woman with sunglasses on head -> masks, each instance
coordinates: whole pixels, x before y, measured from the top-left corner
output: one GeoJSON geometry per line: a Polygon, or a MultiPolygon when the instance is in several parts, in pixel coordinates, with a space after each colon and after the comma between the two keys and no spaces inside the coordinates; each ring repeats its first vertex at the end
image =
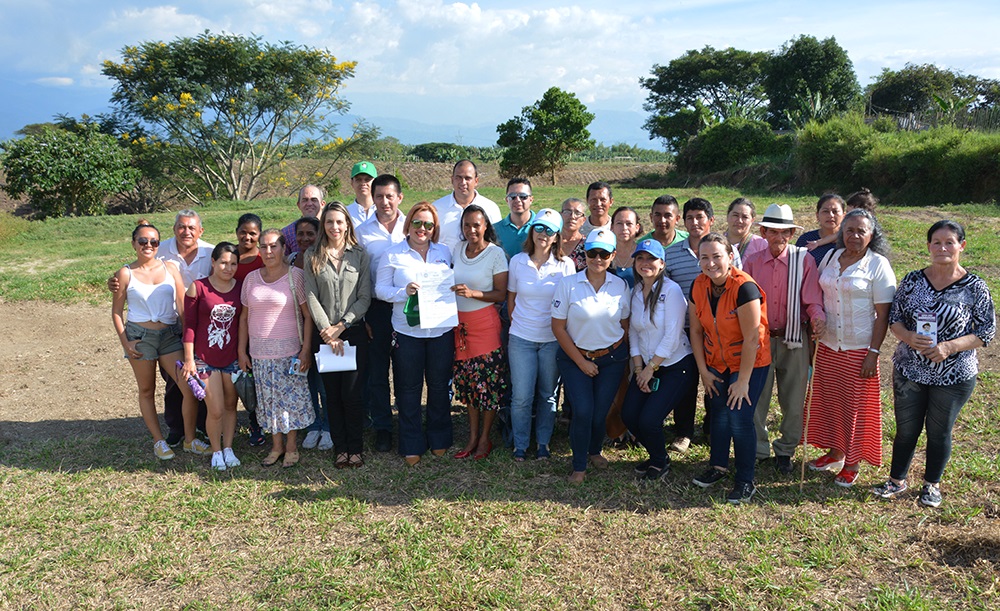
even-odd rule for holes
{"type": "Polygon", "coordinates": [[[556,287],[562,278],[576,273],[574,263],[562,253],[561,242],[562,216],[553,209],[542,209],[535,216],[522,252],[511,258],[509,266],[507,302],[511,320],[508,354],[510,366],[512,394],[511,411],[515,462],[524,462],[530,441],[532,413],[535,419],[536,459],[550,458],[549,445],[555,423],[559,377],[556,355],[559,347],[551,327],[551,306],[556,287]]]}
{"type": "Polygon", "coordinates": [[[180,319],[183,314],[184,284],[178,268],[156,258],[160,242],[158,230],[145,220],[140,220],[132,234],[132,246],[137,256],[136,260],[120,269],[115,275],[117,287],[113,293],[112,321],[137,382],[139,406],[142,417],[154,441],[154,454],[161,460],[173,459],[174,453],[163,438],[155,408],[156,363],[160,365],[178,384],[183,396],[182,411],[185,433],[184,450],[199,455],[208,453],[209,445],[195,438],[197,401],[179,373],[176,363],[183,357],[180,319]],[[128,307],[127,319],[125,313],[126,303],[128,307]]]}
{"type": "Polygon", "coordinates": [[[238,371],[238,325],[242,306],[240,301],[241,283],[235,277],[238,268],[239,252],[237,246],[228,242],[220,242],[212,251],[212,271],[209,277],[194,281],[185,295],[184,362],[183,373],[187,376],[197,376],[203,381],[207,411],[205,429],[212,451],[211,469],[222,471],[242,464],[231,449],[236,428],[237,392],[231,376],[238,371]]]}
{"type": "Polygon", "coordinates": [[[588,210],[585,202],[577,198],[568,198],[561,204],[561,213],[563,221],[563,226],[561,240],[563,251],[574,264],[577,271],[581,271],[586,268],[585,243],[586,236],[581,234],[581,229],[586,221],[588,210]]]}
{"type": "Polygon", "coordinates": [[[584,481],[588,462],[598,469],[606,468],[609,462],[601,454],[607,414],[623,376],[629,356],[626,338],[630,310],[628,288],[624,281],[609,272],[616,247],[616,238],[610,230],[597,228],[587,236],[585,247],[587,266],[585,270],[562,279],[556,289],[552,303],[552,331],[560,346],[557,361],[567,394],[573,405],[573,416],[570,426],[573,471],[569,478],[570,483],[578,484],[584,481]]]}
{"type": "Polygon", "coordinates": [[[346,343],[356,348],[356,370],[320,373],[325,392],[327,416],[336,453],[335,468],[358,468],[363,466],[363,423],[364,413],[363,386],[366,381],[369,338],[364,323],[364,316],[371,302],[370,260],[367,252],[358,242],[347,208],[340,201],[326,204],[320,218],[321,234],[305,253],[305,282],[309,310],[315,323],[314,343],[318,352],[320,344],[327,344],[335,354],[342,355],[346,343]]]}
{"type": "Polygon", "coordinates": [[[455,332],[455,359],[453,377],[456,401],[467,406],[471,436],[465,447],[454,456],[460,459],[473,456],[476,460],[486,458],[493,449],[490,432],[495,417],[508,387],[508,374],[507,363],[501,347],[501,323],[495,304],[504,301],[507,296],[508,264],[493,227],[482,208],[472,203],[464,209],[461,218],[462,239],[452,252],[455,285],[451,287],[457,297],[459,324],[455,332]],[[482,431],[478,427],[482,419],[482,431]]]}
{"type": "Polygon", "coordinates": [[[392,323],[394,332],[393,377],[396,388],[399,434],[398,450],[408,465],[416,465],[429,447],[435,456],[443,456],[454,440],[450,410],[449,385],[455,353],[454,327],[422,328],[412,315],[408,317],[406,303],[419,292],[421,272],[444,272],[450,269],[452,258],[448,248],[438,242],[440,229],[436,207],[425,201],[414,205],[406,217],[403,227],[405,240],[390,247],[383,254],[377,271],[375,291],[376,298],[393,304],[392,323]],[[421,397],[425,379],[427,384],[427,412],[425,429],[421,410],[421,397]]]}

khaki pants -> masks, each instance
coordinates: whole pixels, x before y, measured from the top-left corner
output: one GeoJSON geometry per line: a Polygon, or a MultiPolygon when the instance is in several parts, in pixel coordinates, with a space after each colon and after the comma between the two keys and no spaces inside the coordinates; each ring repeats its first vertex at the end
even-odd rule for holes
{"type": "Polygon", "coordinates": [[[789,349],[781,337],[771,337],[770,342],[772,364],[759,399],[754,417],[757,441],[756,454],[758,459],[769,458],[772,445],[775,456],[793,456],[801,438],[803,425],[803,409],[809,369],[809,351],[806,343],[801,348],[789,349]],[[773,386],[776,378],[778,389],[778,402],[782,415],[779,429],[780,437],[774,440],[773,444],[769,444],[767,421],[773,386]]]}

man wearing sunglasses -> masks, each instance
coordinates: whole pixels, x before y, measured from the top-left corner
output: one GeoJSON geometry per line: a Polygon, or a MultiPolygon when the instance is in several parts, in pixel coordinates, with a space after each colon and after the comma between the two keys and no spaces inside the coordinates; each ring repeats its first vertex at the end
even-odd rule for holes
{"type": "Polygon", "coordinates": [[[535,218],[535,214],[531,210],[533,199],[530,182],[527,178],[515,177],[508,181],[506,189],[506,198],[510,211],[509,215],[494,225],[495,230],[508,260],[522,251],[525,239],[529,236],[529,229],[535,218]]]}
{"type": "Polygon", "coordinates": [[[435,201],[433,205],[437,211],[440,225],[439,242],[443,244],[451,251],[462,240],[461,219],[464,209],[469,205],[474,203],[482,208],[492,224],[496,225],[502,218],[502,214],[497,204],[478,193],[477,188],[479,181],[478,169],[472,161],[465,159],[458,162],[454,165],[451,180],[453,192],[435,201]]]}

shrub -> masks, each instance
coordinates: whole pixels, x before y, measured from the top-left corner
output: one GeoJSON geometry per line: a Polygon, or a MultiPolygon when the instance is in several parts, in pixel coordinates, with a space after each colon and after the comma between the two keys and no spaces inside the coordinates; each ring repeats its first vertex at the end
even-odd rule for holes
{"type": "Polygon", "coordinates": [[[15,199],[27,194],[32,209],[40,217],[102,214],[106,211],[106,200],[109,196],[131,189],[140,176],[139,170],[130,166],[131,154],[117,143],[114,137],[100,133],[94,125],[79,133],[47,127],[38,134],[0,144],[0,160],[5,168],[7,184],[1,187],[15,199]]]}
{"type": "Polygon", "coordinates": [[[471,157],[470,150],[466,147],[452,143],[433,142],[416,145],[410,150],[410,154],[425,162],[453,162],[471,157]]]}
{"type": "Polygon", "coordinates": [[[689,173],[718,171],[745,165],[754,158],[776,155],[787,152],[789,148],[789,139],[778,136],[767,123],[739,118],[730,118],[725,121],[708,127],[682,147],[677,157],[677,167],[679,171],[689,173]]]}
{"type": "Polygon", "coordinates": [[[871,149],[876,138],[875,131],[864,122],[864,118],[860,114],[850,113],[822,123],[811,121],[798,132],[795,148],[795,164],[798,180],[805,187],[820,190],[850,190],[853,185],[860,184],[854,168],[855,162],[871,149]]]}

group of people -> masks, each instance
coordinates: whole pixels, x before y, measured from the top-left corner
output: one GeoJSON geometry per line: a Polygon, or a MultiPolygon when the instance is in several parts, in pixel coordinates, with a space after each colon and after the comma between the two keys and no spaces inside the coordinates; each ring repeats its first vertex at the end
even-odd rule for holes
{"type": "Polygon", "coordinates": [[[478,169],[466,159],[453,166],[451,193],[432,203],[419,201],[404,216],[400,182],[363,161],[352,167],[353,204],[326,203],[321,190],[309,184],[298,195],[302,218],[283,229],[263,229],[259,217],[244,214],[236,227],[237,243],[204,244],[199,216],[189,209],[178,213],[173,238],[160,243],[157,229],[143,220],[132,234],[137,259],[110,278],[114,324],[138,382],[140,409],[160,459],[173,458],[172,446],[211,457],[214,470],[240,465],[233,451],[237,398],[233,378],[252,372],[258,405],[249,425],[252,446],[273,438],[263,465],[294,466],[299,460],[297,432],[305,430],[304,448],[334,449],[338,469],[364,466],[363,427],[374,428],[376,451],[392,449],[392,394],[398,411],[397,453],[414,466],[428,453],[444,457],[453,444],[452,397],[468,409],[469,439],[452,457],[481,459],[493,452],[494,424],[505,422],[516,462],[526,461],[534,433],[534,458],[548,459],[561,391],[568,416],[573,483],[584,482],[588,467],[607,468],[601,447],[616,418],[649,455],[634,470],[645,481],[663,480],[671,471],[663,423],[673,411],[675,436],[668,449],[684,453],[693,440],[700,379],[711,452],[708,469],[693,482],[706,488],[734,474],[728,501],[739,504],[754,497],[757,462],[771,459],[779,473],[790,474],[795,447],[805,442],[829,451],[807,466],[836,472],[835,483],[849,487],[856,481],[861,461],[882,465],[878,356],[889,328],[901,342],[893,358],[897,428],[890,479],[873,490],[886,499],[904,491],[917,437],[926,426],[929,446],[921,503],[937,506],[955,418],[973,390],[977,373],[975,348],[990,343],[996,330],[993,306],[986,283],[960,266],[965,230],[948,220],[928,230],[929,267],[907,275],[897,290],[884,234],[873,212],[876,200],[865,190],[847,199],[825,194],[817,204],[818,230],[800,235],[788,205],[771,204],[758,221],[753,202],[741,197],[728,206],[726,232],[715,232],[713,205],[700,197],[681,204],[668,194],[653,200],[648,234],[636,209],[615,206],[610,184],[589,184],[585,198],[534,211],[530,180],[516,177],[506,184],[507,215],[477,191],[478,169]],[[457,324],[420,311],[420,290],[446,278],[457,303],[457,324]],[[355,354],[353,369],[317,372],[316,355],[322,345],[335,355],[355,354]],[[164,403],[169,436],[163,439],[153,405],[157,362],[168,387],[164,403]],[[774,384],[781,413],[779,437],[769,440],[768,409],[774,384]],[[204,394],[204,421],[199,420],[199,388],[204,394]],[[201,427],[209,442],[195,437],[201,427]]]}

